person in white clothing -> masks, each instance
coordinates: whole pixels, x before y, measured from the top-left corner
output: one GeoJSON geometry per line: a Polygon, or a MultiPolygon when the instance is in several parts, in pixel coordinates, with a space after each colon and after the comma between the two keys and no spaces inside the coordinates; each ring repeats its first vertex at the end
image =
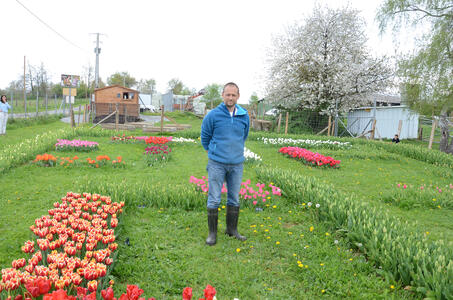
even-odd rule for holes
{"type": "Polygon", "coordinates": [[[7,103],[8,101],[6,95],[2,95],[1,97],[0,106],[0,135],[5,135],[6,133],[6,126],[8,118],[8,112],[11,108],[11,106],[7,103]]]}

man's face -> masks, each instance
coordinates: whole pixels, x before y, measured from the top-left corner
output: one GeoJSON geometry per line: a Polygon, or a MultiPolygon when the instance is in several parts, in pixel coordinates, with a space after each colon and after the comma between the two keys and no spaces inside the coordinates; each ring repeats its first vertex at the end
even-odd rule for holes
{"type": "Polygon", "coordinates": [[[222,93],[222,97],[227,108],[231,109],[234,107],[238,100],[240,95],[239,94],[238,89],[234,86],[226,86],[223,92],[222,93]]]}

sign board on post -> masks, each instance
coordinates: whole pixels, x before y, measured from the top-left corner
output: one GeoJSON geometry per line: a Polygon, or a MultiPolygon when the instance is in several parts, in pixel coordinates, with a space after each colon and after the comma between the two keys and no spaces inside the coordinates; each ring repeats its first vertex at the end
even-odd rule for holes
{"type": "MultiPolygon", "coordinates": [[[[68,96],[69,96],[70,91],[69,93],[69,91],[70,89],[68,88],[63,88],[63,95],[68,96]]],[[[71,96],[77,96],[77,89],[75,88],[73,89],[71,89],[71,94],[71,96]]]]}
{"type": "Polygon", "coordinates": [[[70,106],[71,127],[75,127],[73,109],[72,105],[74,102],[74,96],[71,95],[73,95],[72,90],[76,90],[77,87],[80,80],[80,76],[74,75],[70,75],[62,74],[61,77],[61,85],[68,88],[68,94],[66,97],[68,98],[70,106]]]}
{"type": "Polygon", "coordinates": [[[61,85],[65,87],[72,88],[77,88],[80,80],[80,76],[76,75],[68,75],[62,74],[61,77],[61,85]]]}
{"type": "Polygon", "coordinates": [[[69,103],[74,104],[75,102],[75,97],[73,96],[65,95],[65,99],[66,103],[69,103]]]}

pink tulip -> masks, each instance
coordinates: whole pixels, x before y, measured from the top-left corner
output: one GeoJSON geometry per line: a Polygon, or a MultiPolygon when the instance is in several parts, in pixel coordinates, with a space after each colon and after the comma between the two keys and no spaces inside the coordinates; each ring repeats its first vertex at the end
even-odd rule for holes
{"type": "Polygon", "coordinates": [[[257,203],[257,201],[253,201],[253,205],[256,205],[257,203]]]}

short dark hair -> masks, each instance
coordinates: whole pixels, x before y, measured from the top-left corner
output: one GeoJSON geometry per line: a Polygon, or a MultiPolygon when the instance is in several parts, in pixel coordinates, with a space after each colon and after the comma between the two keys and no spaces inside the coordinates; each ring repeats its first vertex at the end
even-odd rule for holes
{"type": "Polygon", "coordinates": [[[233,82],[229,82],[224,85],[222,93],[223,93],[226,87],[229,86],[233,86],[237,88],[239,94],[239,88],[237,84],[233,82]]]}
{"type": "Polygon", "coordinates": [[[3,102],[3,97],[5,97],[7,101],[7,96],[5,95],[1,95],[0,100],[1,101],[3,102]]]}

